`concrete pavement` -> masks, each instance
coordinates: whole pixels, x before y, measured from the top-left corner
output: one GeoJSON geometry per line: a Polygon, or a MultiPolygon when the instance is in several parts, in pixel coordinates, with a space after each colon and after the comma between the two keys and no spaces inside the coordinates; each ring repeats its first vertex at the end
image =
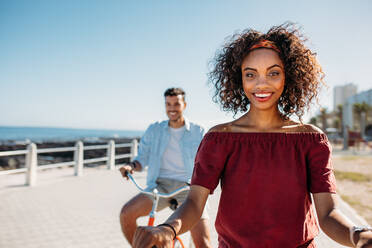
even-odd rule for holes
{"type": "MultiPolygon", "coordinates": [[[[137,193],[135,187],[129,182],[123,180],[117,171],[109,171],[105,167],[99,168],[84,168],[84,174],[81,178],[73,176],[73,168],[55,169],[39,172],[37,187],[23,187],[25,174],[10,175],[0,177],[0,248],[92,248],[130,247],[121,234],[118,216],[121,208],[124,203],[137,193]]],[[[210,197],[210,209],[209,213],[211,217],[213,247],[217,247],[217,235],[213,225],[218,205],[219,191],[210,197]]],[[[342,247],[321,234],[317,239],[318,247],[323,248],[342,247]]],[[[342,211],[356,223],[363,224],[361,219],[346,205],[342,203],[342,211]]],[[[164,210],[158,214],[157,219],[158,223],[164,220],[171,214],[171,210],[164,210]]],[[[143,186],[145,183],[145,173],[136,173],[135,177],[143,186]]],[[[183,238],[188,245],[189,234],[184,234],[183,238]]],[[[147,220],[143,218],[140,223],[145,224],[147,220]]]]}

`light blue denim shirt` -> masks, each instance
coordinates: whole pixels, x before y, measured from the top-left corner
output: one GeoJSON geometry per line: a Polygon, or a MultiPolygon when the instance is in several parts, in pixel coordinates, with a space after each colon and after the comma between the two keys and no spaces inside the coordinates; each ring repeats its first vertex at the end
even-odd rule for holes
{"type": "MultiPolygon", "coordinates": [[[[147,190],[156,187],[156,179],[158,178],[162,161],[162,157],[168,144],[170,136],[169,131],[168,120],[165,121],[159,121],[152,124],[148,127],[141,139],[138,150],[138,154],[134,159],[141,163],[142,168],[148,167],[147,182],[147,190]]],[[[185,118],[185,131],[180,141],[180,146],[183,157],[184,165],[190,182],[193,171],[195,155],[205,132],[204,128],[196,124],[189,121],[185,118]]]]}

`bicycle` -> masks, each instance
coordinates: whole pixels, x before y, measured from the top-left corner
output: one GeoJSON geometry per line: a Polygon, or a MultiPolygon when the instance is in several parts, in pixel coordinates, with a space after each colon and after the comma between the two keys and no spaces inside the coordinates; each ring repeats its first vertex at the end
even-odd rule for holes
{"type": "MultiPolygon", "coordinates": [[[[176,190],[169,193],[160,193],[156,188],[151,191],[146,191],[142,188],[141,188],[133,177],[130,173],[125,173],[128,177],[134,184],[141,193],[153,196],[153,202],[152,209],[149,214],[148,226],[154,226],[156,209],[158,205],[159,198],[170,198],[182,192],[190,189],[191,188],[187,185],[181,187],[176,190]]],[[[176,236],[176,237],[173,242],[173,248],[186,248],[183,242],[179,236],[176,236]]]]}

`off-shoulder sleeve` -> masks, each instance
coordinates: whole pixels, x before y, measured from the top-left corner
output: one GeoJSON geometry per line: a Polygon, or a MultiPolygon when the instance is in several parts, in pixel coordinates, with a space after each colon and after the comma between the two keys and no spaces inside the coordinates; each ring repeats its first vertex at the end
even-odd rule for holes
{"type": "Polygon", "coordinates": [[[309,187],[310,192],[315,193],[327,192],[332,193],[336,193],[336,182],[335,177],[333,172],[333,168],[331,160],[331,146],[328,140],[324,134],[323,138],[311,144],[310,148],[307,154],[308,169],[309,175],[308,179],[309,187]]]}
{"type": "Polygon", "coordinates": [[[192,178],[191,185],[199,185],[207,188],[210,190],[210,194],[212,194],[218,184],[226,162],[228,152],[227,145],[229,145],[216,137],[216,133],[207,133],[204,137],[199,147],[195,160],[195,164],[192,178]]]}

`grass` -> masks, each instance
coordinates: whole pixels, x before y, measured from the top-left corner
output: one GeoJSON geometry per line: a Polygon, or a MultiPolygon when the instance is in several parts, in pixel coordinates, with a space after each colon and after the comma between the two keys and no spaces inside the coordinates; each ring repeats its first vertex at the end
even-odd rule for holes
{"type": "Polygon", "coordinates": [[[367,182],[371,181],[371,178],[367,175],[362,174],[357,172],[348,172],[335,170],[334,172],[337,180],[349,180],[355,182],[367,182]]]}
{"type": "Polygon", "coordinates": [[[358,209],[359,210],[358,212],[372,211],[372,207],[365,205],[364,205],[360,202],[354,198],[353,198],[349,196],[340,194],[341,198],[350,205],[358,209]]]}
{"type": "Polygon", "coordinates": [[[350,197],[346,195],[341,195],[341,197],[344,201],[353,206],[361,206],[362,204],[358,201],[354,199],[353,199],[350,197]]]}
{"type": "Polygon", "coordinates": [[[360,156],[356,156],[351,155],[347,156],[342,156],[341,159],[344,160],[348,161],[352,161],[356,160],[360,158],[360,156]]]}
{"type": "Polygon", "coordinates": [[[368,223],[372,223],[372,207],[364,205],[360,202],[351,197],[344,195],[340,195],[342,199],[355,209],[358,213],[362,215],[368,223]]]}

